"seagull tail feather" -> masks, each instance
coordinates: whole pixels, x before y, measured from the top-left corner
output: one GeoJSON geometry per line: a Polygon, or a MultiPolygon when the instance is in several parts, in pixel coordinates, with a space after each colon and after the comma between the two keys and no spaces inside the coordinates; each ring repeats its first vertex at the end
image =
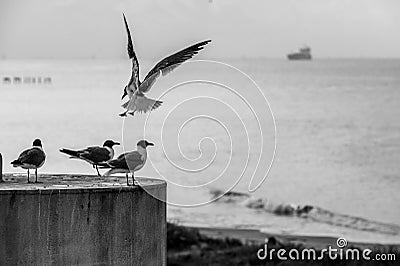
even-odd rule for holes
{"type": "Polygon", "coordinates": [[[59,151],[62,153],[66,154],[74,158],[80,157],[79,156],[78,152],[73,150],[67,149],[60,149],[59,151]]]}
{"type": "Polygon", "coordinates": [[[130,170],[116,168],[112,168],[114,169],[111,169],[102,175],[105,176],[109,176],[113,174],[120,173],[128,173],[129,171],[130,170]]]}
{"type": "Polygon", "coordinates": [[[114,173],[116,172],[114,170],[116,169],[110,169],[110,170],[104,173],[103,176],[109,176],[113,174],[114,173]]]}
{"type": "Polygon", "coordinates": [[[107,162],[101,162],[103,163],[99,163],[98,166],[98,167],[102,169],[106,168],[110,168],[110,167],[107,162]]]}
{"type": "Polygon", "coordinates": [[[10,163],[14,166],[12,167],[17,167],[22,165],[22,164],[18,159],[13,161],[10,163]]]}

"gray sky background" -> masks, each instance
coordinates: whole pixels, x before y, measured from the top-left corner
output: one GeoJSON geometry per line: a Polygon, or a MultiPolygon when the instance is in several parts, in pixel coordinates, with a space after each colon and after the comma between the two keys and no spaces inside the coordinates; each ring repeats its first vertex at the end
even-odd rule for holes
{"type": "Polygon", "coordinates": [[[311,46],[315,57],[400,57],[400,0],[394,0],[225,0],[122,0],[118,1],[106,0],[0,0],[0,56],[24,58],[29,57],[42,57],[67,58],[94,57],[103,58],[126,57],[126,36],[121,13],[125,12],[132,32],[135,49],[140,59],[158,58],[198,41],[211,38],[214,43],[207,48],[206,58],[243,57],[282,57],[306,43],[311,46]]]}

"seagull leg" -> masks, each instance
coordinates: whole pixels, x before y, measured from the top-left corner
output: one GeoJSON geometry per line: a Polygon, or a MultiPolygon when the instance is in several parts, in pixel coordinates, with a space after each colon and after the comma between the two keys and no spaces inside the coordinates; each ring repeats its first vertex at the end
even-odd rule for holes
{"type": "Polygon", "coordinates": [[[98,167],[99,166],[95,165],[96,170],[99,177],[101,177],[100,173],[99,172],[98,167]]]}
{"type": "Polygon", "coordinates": [[[35,174],[36,178],[35,179],[35,183],[39,182],[37,180],[38,177],[37,172],[37,167],[35,170],[35,174]]]}
{"type": "Polygon", "coordinates": [[[133,183],[132,185],[134,186],[135,184],[134,171],[132,171],[132,175],[133,183]]]}
{"type": "Polygon", "coordinates": [[[28,174],[27,172],[28,176],[28,183],[30,183],[29,176],[30,178],[30,173],[28,168],[28,174]]]}
{"type": "Polygon", "coordinates": [[[126,173],[126,178],[127,184],[129,187],[129,184],[128,173],[126,173]]]}

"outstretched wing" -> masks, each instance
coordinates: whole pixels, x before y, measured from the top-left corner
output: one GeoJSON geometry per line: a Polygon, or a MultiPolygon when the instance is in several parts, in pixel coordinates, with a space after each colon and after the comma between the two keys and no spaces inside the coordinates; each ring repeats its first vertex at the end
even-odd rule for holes
{"type": "Polygon", "coordinates": [[[207,45],[212,40],[208,40],[193,45],[165,58],[155,65],[146,76],[142,83],[140,85],[139,90],[144,93],[148,92],[157,79],[161,74],[164,76],[169,73],[184,62],[191,58],[195,55],[207,45]]]}
{"type": "Polygon", "coordinates": [[[127,51],[132,63],[132,72],[130,80],[127,87],[131,87],[133,85],[136,91],[140,84],[139,75],[139,63],[137,59],[137,57],[133,48],[133,45],[131,35],[127,21],[125,16],[123,13],[123,17],[127,34],[128,38],[127,51]]]}

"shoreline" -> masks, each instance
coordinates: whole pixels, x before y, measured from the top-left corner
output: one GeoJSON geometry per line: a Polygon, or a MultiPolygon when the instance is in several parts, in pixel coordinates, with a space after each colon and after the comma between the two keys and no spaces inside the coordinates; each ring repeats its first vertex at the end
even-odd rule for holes
{"type": "MultiPolygon", "coordinates": [[[[199,233],[210,238],[219,239],[224,239],[228,238],[232,239],[236,239],[240,241],[244,244],[259,245],[266,243],[269,238],[274,238],[282,244],[299,244],[307,248],[311,248],[322,249],[328,246],[337,247],[337,238],[330,236],[295,235],[272,234],[255,229],[241,229],[217,227],[213,228],[209,227],[183,226],[189,229],[198,230],[199,233]]],[[[347,247],[368,248],[375,250],[381,250],[394,249],[400,251],[400,243],[382,243],[349,241],[347,247]]]]}

